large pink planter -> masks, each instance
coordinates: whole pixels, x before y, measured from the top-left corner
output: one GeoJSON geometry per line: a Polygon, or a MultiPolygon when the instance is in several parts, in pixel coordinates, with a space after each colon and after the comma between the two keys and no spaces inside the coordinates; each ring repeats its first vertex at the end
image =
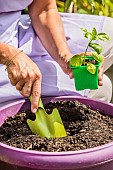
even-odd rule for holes
{"type": "MultiPolygon", "coordinates": [[[[0,143],[0,170],[36,170],[34,169],[43,170],[82,170],[113,170],[113,142],[109,143],[101,146],[89,149],[77,151],[67,152],[45,152],[33,151],[29,151],[22,149],[11,147],[2,143],[0,143]]],[[[52,101],[61,99],[64,100],[68,100],[66,99],[72,100],[76,99],[85,104],[89,104],[92,108],[97,109],[97,108],[102,111],[103,111],[107,114],[113,114],[113,106],[112,104],[108,104],[100,101],[89,99],[81,97],[73,97],[71,96],[65,97],[66,96],[62,97],[53,98],[52,101]]],[[[7,118],[7,116],[10,116],[15,114],[20,110],[24,110],[30,107],[30,105],[28,101],[26,101],[22,100],[11,104],[4,107],[0,109],[0,126],[7,118]]],[[[50,98],[47,98],[42,101],[45,103],[51,100],[50,99],[50,98]]]]}

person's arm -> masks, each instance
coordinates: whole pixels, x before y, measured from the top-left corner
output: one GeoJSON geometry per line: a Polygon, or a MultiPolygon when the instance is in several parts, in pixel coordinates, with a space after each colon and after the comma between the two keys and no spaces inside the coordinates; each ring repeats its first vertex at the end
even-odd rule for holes
{"type": "MultiPolygon", "coordinates": [[[[40,39],[42,43],[46,49],[55,61],[57,61],[65,73],[69,74],[70,78],[73,78],[72,70],[69,67],[69,62],[68,64],[69,59],[74,55],[71,53],[67,44],[64,32],[63,24],[60,16],[57,9],[56,2],[55,0],[33,0],[32,4],[30,5],[28,9],[32,24],[34,29],[36,33],[40,39]]],[[[99,85],[100,85],[104,84],[102,82],[103,66],[99,68],[99,85]]]]}
{"type": "Polygon", "coordinates": [[[64,32],[63,23],[62,24],[61,18],[58,12],[55,0],[33,0],[33,2],[29,7],[28,9],[32,24],[34,29],[36,33],[40,39],[42,43],[48,52],[52,57],[61,67],[65,73],[68,73],[68,71],[72,71],[69,68],[67,69],[68,64],[66,63],[70,60],[68,59],[74,55],[70,53],[70,50],[67,44],[64,32]]]}
{"type": "Polygon", "coordinates": [[[21,50],[14,47],[10,45],[4,43],[0,43],[0,64],[2,64],[6,65],[7,70],[9,79],[12,85],[16,87],[16,88],[23,96],[28,97],[32,94],[32,99],[31,108],[32,112],[36,112],[38,105],[41,93],[41,73],[36,64],[24,53],[21,50]]]}

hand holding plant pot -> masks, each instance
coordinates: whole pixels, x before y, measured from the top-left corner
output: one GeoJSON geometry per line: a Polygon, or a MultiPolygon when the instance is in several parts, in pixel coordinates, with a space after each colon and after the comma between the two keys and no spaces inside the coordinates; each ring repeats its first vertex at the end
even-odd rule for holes
{"type": "Polygon", "coordinates": [[[73,71],[75,84],[76,88],[76,90],[93,89],[97,89],[98,87],[98,68],[101,64],[103,60],[103,58],[101,54],[102,50],[102,48],[99,44],[92,42],[95,41],[100,40],[102,41],[109,40],[109,36],[105,33],[100,33],[98,34],[96,29],[94,27],[90,33],[87,29],[82,28],[81,29],[84,33],[84,37],[88,39],[89,41],[85,51],[83,54],[78,54],[73,56],[70,60],[70,66],[73,71]],[[91,54],[89,55],[87,55],[87,52],[89,47],[90,47],[95,51],[91,51],[91,54]]]}

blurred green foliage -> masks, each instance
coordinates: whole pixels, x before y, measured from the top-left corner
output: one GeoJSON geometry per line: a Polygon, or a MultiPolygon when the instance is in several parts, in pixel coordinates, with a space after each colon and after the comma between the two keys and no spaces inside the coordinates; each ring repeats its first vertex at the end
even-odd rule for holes
{"type": "Polygon", "coordinates": [[[59,12],[68,12],[75,13],[90,14],[99,15],[103,15],[111,17],[113,17],[113,0],[56,0],[56,1],[58,8],[59,12]]]}
{"type": "MultiPolygon", "coordinates": [[[[60,12],[65,12],[76,13],[87,14],[102,15],[106,16],[113,17],[113,0],[56,0],[57,5],[59,13],[60,12]]],[[[23,13],[24,14],[28,13],[28,9],[27,8],[21,12],[23,13]]]]}

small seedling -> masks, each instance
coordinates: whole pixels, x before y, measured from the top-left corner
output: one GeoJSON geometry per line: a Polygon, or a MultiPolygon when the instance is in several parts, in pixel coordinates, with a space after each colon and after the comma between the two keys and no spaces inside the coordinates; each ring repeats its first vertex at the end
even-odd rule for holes
{"type": "Polygon", "coordinates": [[[81,65],[87,66],[87,70],[92,74],[95,74],[96,70],[96,68],[95,64],[91,63],[87,56],[87,52],[89,48],[89,47],[93,49],[95,51],[91,51],[91,56],[93,59],[94,60],[100,63],[102,63],[103,59],[102,54],[101,56],[102,48],[99,44],[94,42],[95,41],[101,40],[102,41],[108,40],[110,39],[108,35],[107,34],[102,32],[103,33],[97,33],[96,27],[95,29],[94,27],[91,32],[84,28],[81,28],[82,32],[83,30],[84,36],[84,37],[88,39],[88,44],[84,53],[85,54],[78,54],[73,56],[70,61],[70,65],[73,66],[83,66],[81,65]]]}
{"type": "MultiPolygon", "coordinates": [[[[36,114],[36,119],[33,121],[29,119],[27,119],[27,123],[29,127],[33,133],[39,135],[43,137],[50,138],[64,137],[66,136],[66,132],[63,124],[59,113],[57,109],[58,108],[54,108],[51,114],[48,115],[45,110],[41,99],[40,100],[38,109],[35,114],[36,114]]],[[[32,100],[32,97],[30,97],[30,100],[32,100]]]]}

